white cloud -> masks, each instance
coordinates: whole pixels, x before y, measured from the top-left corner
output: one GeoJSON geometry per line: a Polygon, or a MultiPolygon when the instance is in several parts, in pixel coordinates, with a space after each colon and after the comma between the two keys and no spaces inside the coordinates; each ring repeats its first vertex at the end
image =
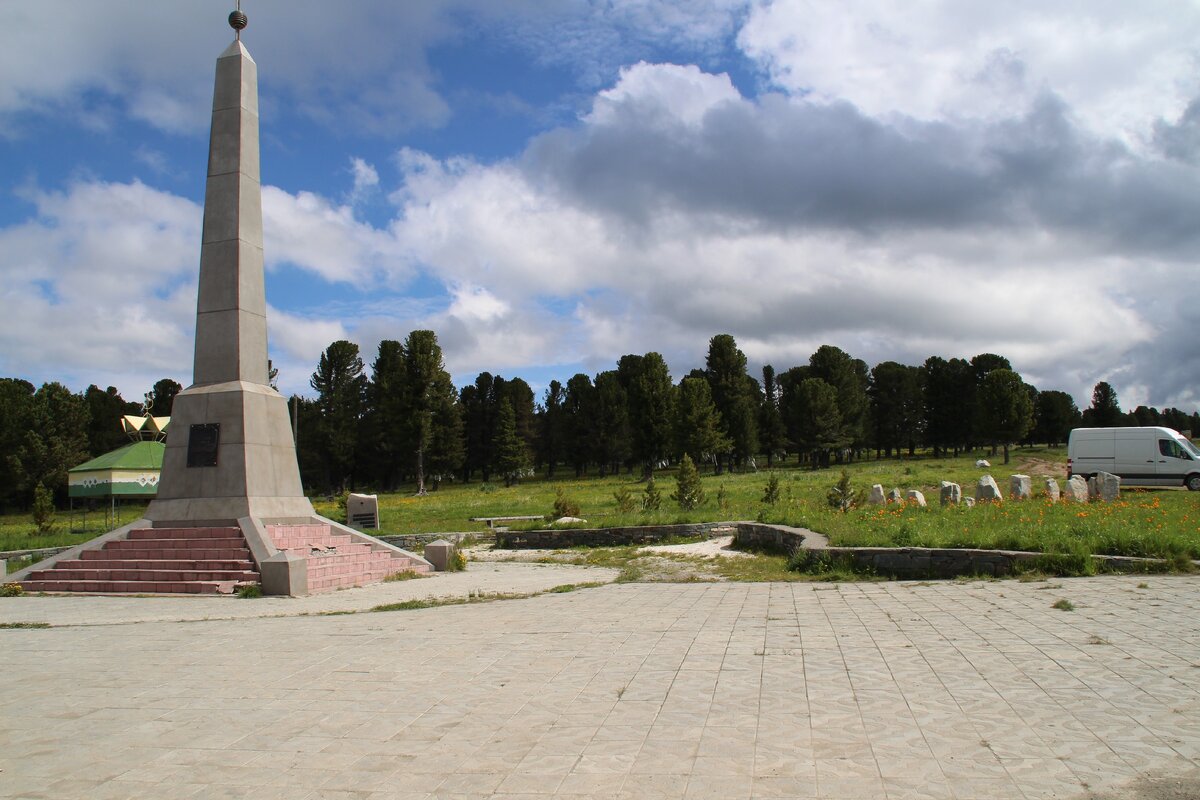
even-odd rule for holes
{"type": "Polygon", "coordinates": [[[352,207],[335,205],[326,198],[305,190],[293,195],[273,186],[263,186],[264,248],[268,266],[289,263],[310,271],[331,282],[346,282],[362,286],[405,279],[411,271],[405,256],[389,233],[356,219],[352,207]]]}
{"type": "Polygon", "coordinates": [[[951,0],[900,4],[879,0],[826,4],[787,0],[765,0],[754,7],[737,40],[747,53],[765,65],[774,81],[786,90],[832,101],[849,101],[872,116],[895,112],[923,119],[1000,118],[1022,113],[1039,94],[1048,91],[1062,97],[1089,129],[1140,141],[1158,116],[1176,118],[1200,89],[1195,43],[1200,32],[1200,8],[1186,0],[1154,0],[1133,4],[1116,0],[1073,0],[1056,3],[1022,0],[1001,4],[965,4],[951,0]]]}
{"type": "Polygon", "coordinates": [[[129,397],[137,398],[157,379],[168,375],[183,380],[190,375],[195,308],[195,275],[200,234],[200,209],[189,201],[135,182],[130,184],[76,183],[63,192],[29,192],[37,213],[30,221],[0,231],[0,304],[6,311],[0,318],[0,372],[39,381],[60,379],[79,389],[92,382],[116,385],[129,397]]]}
{"type": "Polygon", "coordinates": [[[652,65],[643,61],[621,70],[618,82],[613,88],[599,92],[585,121],[595,125],[612,125],[631,115],[643,116],[645,124],[698,126],[709,111],[722,103],[740,100],[740,95],[726,75],[709,75],[693,65],[652,65]]]}
{"type": "MultiPolygon", "coordinates": [[[[725,79],[670,65],[639,65],[625,72],[577,128],[554,131],[536,141],[519,161],[485,166],[461,159],[441,161],[410,151],[401,155],[407,184],[394,198],[402,210],[394,230],[430,274],[502,297],[517,317],[539,296],[569,301],[576,329],[559,354],[533,363],[610,362],[624,352],[662,351],[679,375],[699,363],[711,334],[733,332],[752,359],[782,368],[803,362],[820,343],[834,343],[872,363],[889,358],[917,364],[930,355],[962,356],[1001,351],[1042,388],[1065,388],[1083,399],[1096,379],[1143,348],[1184,335],[1187,318],[1176,311],[1154,318],[1130,277],[1151,267],[1182,283],[1200,246],[1195,236],[1167,234],[1192,216],[1200,195],[1178,172],[1076,128],[1059,105],[1040,106],[1022,118],[994,123],[907,125],[902,133],[845,108],[767,96],[756,102],[731,94],[725,79]]],[[[1168,384],[1132,369],[1125,379],[1151,383],[1163,398],[1174,397],[1168,384]]]]}

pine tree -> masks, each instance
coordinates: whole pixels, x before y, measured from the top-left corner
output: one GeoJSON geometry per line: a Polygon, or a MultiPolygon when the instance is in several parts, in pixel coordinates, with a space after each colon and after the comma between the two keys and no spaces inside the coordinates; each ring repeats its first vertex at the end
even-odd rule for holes
{"type": "Polygon", "coordinates": [[[704,375],[709,384],[712,400],[720,416],[720,431],[723,436],[723,449],[714,452],[717,458],[717,472],[719,473],[726,457],[731,455],[736,463],[745,463],[757,450],[757,403],[754,394],[758,384],[747,375],[747,357],[737,347],[734,337],[728,334],[719,334],[710,340],[704,375]]]}
{"type": "Polygon", "coordinates": [[[491,449],[493,456],[492,467],[496,473],[502,476],[507,487],[519,481],[521,475],[529,466],[529,457],[526,445],[517,432],[516,416],[509,401],[503,399],[499,406],[491,449]]]}
{"type": "Polygon", "coordinates": [[[1118,427],[1124,425],[1124,416],[1120,408],[1116,391],[1108,382],[1100,381],[1094,388],[1092,396],[1092,405],[1084,413],[1084,424],[1088,427],[1118,427]]]}
{"type": "Polygon", "coordinates": [[[1009,447],[1012,442],[1019,441],[1028,433],[1033,423],[1033,405],[1029,390],[1017,373],[1009,369],[997,368],[988,372],[980,386],[978,399],[980,411],[981,435],[994,446],[998,443],[1003,445],[1005,465],[1009,463],[1009,447]]]}
{"type": "Polygon", "coordinates": [[[765,365],[762,369],[763,378],[762,387],[763,396],[760,405],[758,427],[760,447],[766,452],[768,469],[772,467],[775,455],[782,452],[786,445],[786,430],[780,409],[780,388],[776,380],[774,368],[770,365],[765,365]]]}
{"type": "Polygon", "coordinates": [[[867,391],[870,375],[865,362],[853,358],[839,348],[829,345],[822,345],[810,358],[809,377],[821,379],[835,390],[837,408],[840,418],[840,446],[857,450],[865,444],[868,403],[867,391]]]}
{"type": "Polygon", "coordinates": [[[835,388],[820,378],[806,378],[793,394],[793,406],[788,410],[796,419],[797,447],[810,453],[814,470],[827,463],[829,451],[846,445],[845,432],[838,405],[838,396],[835,388]]]}
{"type": "Polygon", "coordinates": [[[320,413],[318,429],[319,445],[323,458],[327,486],[339,492],[351,482],[358,446],[359,427],[362,414],[366,381],[363,362],[359,356],[359,346],[344,339],[332,343],[321,355],[316,372],[311,376],[310,385],[318,393],[317,406],[320,413]]]}
{"type": "Polygon", "coordinates": [[[657,488],[654,478],[651,476],[647,481],[643,493],[643,497],[641,503],[642,512],[656,511],[660,509],[661,505],[661,494],[657,488]]]}
{"type": "Polygon", "coordinates": [[[32,509],[32,517],[37,533],[44,534],[52,532],[54,527],[55,508],[53,500],[53,493],[40,482],[34,487],[32,509]]]}
{"type": "Polygon", "coordinates": [[[408,444],[415,470],[418,494],[425,494],[425,473],[427,461],[431,456],[441,468],[454,468],[457,453],[462,447],[455,442],[457,432],[461,427],[461,419],[455,408],[455,390],[442,358],[442,353],[434,331],[418,330],[410,333],[403,346],[404,368],[404,381],[403,404],[407,421],[408,444]],[[447,451],[431,453],[435,443],[447,451]]]}
{"type": "Polygon", "coordinates": [[[678,473],[676,478],[677,488],[670,498],[676,501],[682,510],[687,511],[697,508],[705,502],[705,493],[702,486],[701,478],[692,460],[685,452],[680,462],[678,473]]]}
{"type": "Polygon", "coordinates": [[[559,381],[551,380],[544,396],[542,413],[540,419],[540,435],[539,440],[541,461],[547,465],[547,477],[554,477],[557,465],[565,456],[566,419],[564,406],[565,390],[559,381]]]}
{"type": "Polygon", "coordinates": [[[675,392],[665,360],[658,352],[650,352],[643,356],[627,355],[619,359],[617,374],[627,394],[628,402],[632,457],[642,465],[643,476],[648,478],[657,463],[664,460],[670,455],[673,439],[672,423],[674,414],[675,392]]]}
{"type": "Polygon", "coordinates": [[[675,428],[676,438],[676,451],[680,453],[696,453],[698,458],[704,459],[711,455],[727,452],[730,448],[729,440],[721,431],[720,416],[711,398],[708,382],[704,378],[688,377],[680,385],[675,428]]]}

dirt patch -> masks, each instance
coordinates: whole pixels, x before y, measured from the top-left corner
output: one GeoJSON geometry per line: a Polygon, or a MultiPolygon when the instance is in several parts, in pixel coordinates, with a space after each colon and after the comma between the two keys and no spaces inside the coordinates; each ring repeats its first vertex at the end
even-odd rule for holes
{"type": "Polygon", "coordinates": [[[641,548],[641,552],[649,552],[713,558],[724,557],[740,558],[753,557],[750,553],[740,551],[732,549],[733,535],[709,539],[701,542],[672,545],[654,545],[641,548]]]}
{"type": "Polygon", "coordinates": [[[1031,456],[1020,456],[1015,459],[1017,472],[1039,477],[1053,477],[1060,480],[1066,480],[1066,469],[1064,464],[1031,456]]]}
{"type": "Polygon", "coordinates": [[[1098,794],[1086,794],[1087,800],[1194,800],[1200,796],[1200,770],[1189,774],[1169,777],[1142,778],[1120,788],[1098,794]]]}

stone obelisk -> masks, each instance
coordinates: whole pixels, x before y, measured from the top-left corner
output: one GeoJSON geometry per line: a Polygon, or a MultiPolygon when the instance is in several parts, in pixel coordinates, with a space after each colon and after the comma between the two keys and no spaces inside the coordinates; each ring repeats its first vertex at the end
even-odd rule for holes
{"type": "Polygon", "coordinates": [[[229,16],[237,38],[217,59],[200,262],[193,383],[175,397],[157,496],[145,513],[157,526],[225,524],[247,517],[265,521],[297,521],[315,516],[313,506],[303,494],[286,400],[269,385],[259,150],[257,66],[239,37],[247,19],[240,9],[229,16]]]}

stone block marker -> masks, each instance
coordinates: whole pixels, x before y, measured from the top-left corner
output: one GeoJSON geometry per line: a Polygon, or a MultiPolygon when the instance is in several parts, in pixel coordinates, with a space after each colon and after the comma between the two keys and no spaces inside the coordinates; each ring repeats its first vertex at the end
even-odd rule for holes
{"type": "Polygon", "coordinates": [[[899,488],[893,488],[887,492],[887,501],[889,504],[896,503],[902,503],[904,498],[899,488]]]}
{"type": "Polygon", "coordinates": [[[1002,502],[1003,498],[1000,490],[994,478],[989,475],[984,475],[978,480],[975,495],[975,499],[977,503],[1002,502]]]}
{"type": "Polygon", "coordinates": [[[1014,500],[1022,500],[1029,499],[1032,495],[1031,477],[1027,475],[1013,474],[1010,480],[1010,498],[1014,500]]]}
{"type": "Polygon", "coordinates": [[[881,484],[875,484],[871,487],[867,502],[870,505],[884,505],[886,501],[884,490],[881,484]]]}
{"type": "Polygon", "coordinates": [[[366,529],[379,530],[379,511],[377,495],[372,495],[351,493],[347,496],[346,507],[346,524],[357,529],[366,529]]]}
{"type": "Polygon", "coordinates": [[[1099,472],[1094,480],[1096,487],[1096,494],[1100,500],[1110,502],[1119,499],[1120,493],[1120,478],[1116,475],[1105,472],[1099,472]]]}
{"type": "Polygon", "coordinates": [[[960,485],[956,483],[945,481],[940,482],[940,500],[942,505],[956,505],[960,503],[962,499],[962,494],[960,485]]]}
{"type": "Polygon", "coordinates": [[[1061,492],[1057,480],[1052,477],[1046,477],[1044,486],[1046,495],[1052,502],[1058,503],[1061,497],[1061,492]]]}
{"type": "Polygon", "coordinates": [[[923,508],[927,507],[927,502],[922,492],[914,489],[907,490],[907,500],[914,503],[919,507],[923,508]]]}
{"type": "Polygon", "coordinates": [[[1079,475],[1074,475],[1065,483],[1064,490],[1064,494],[1068,502],[1087,503],[1089,499],[1089,488],[1087,480],[1079,475]]]}
{"type": "Polygon", "coordinates": [[[447,570],[456,551],[456,547],[451,543],[440,539],[426,545],[424,549],[424,558],[432,564],[436,571],[443,572],[447,570]]]}

